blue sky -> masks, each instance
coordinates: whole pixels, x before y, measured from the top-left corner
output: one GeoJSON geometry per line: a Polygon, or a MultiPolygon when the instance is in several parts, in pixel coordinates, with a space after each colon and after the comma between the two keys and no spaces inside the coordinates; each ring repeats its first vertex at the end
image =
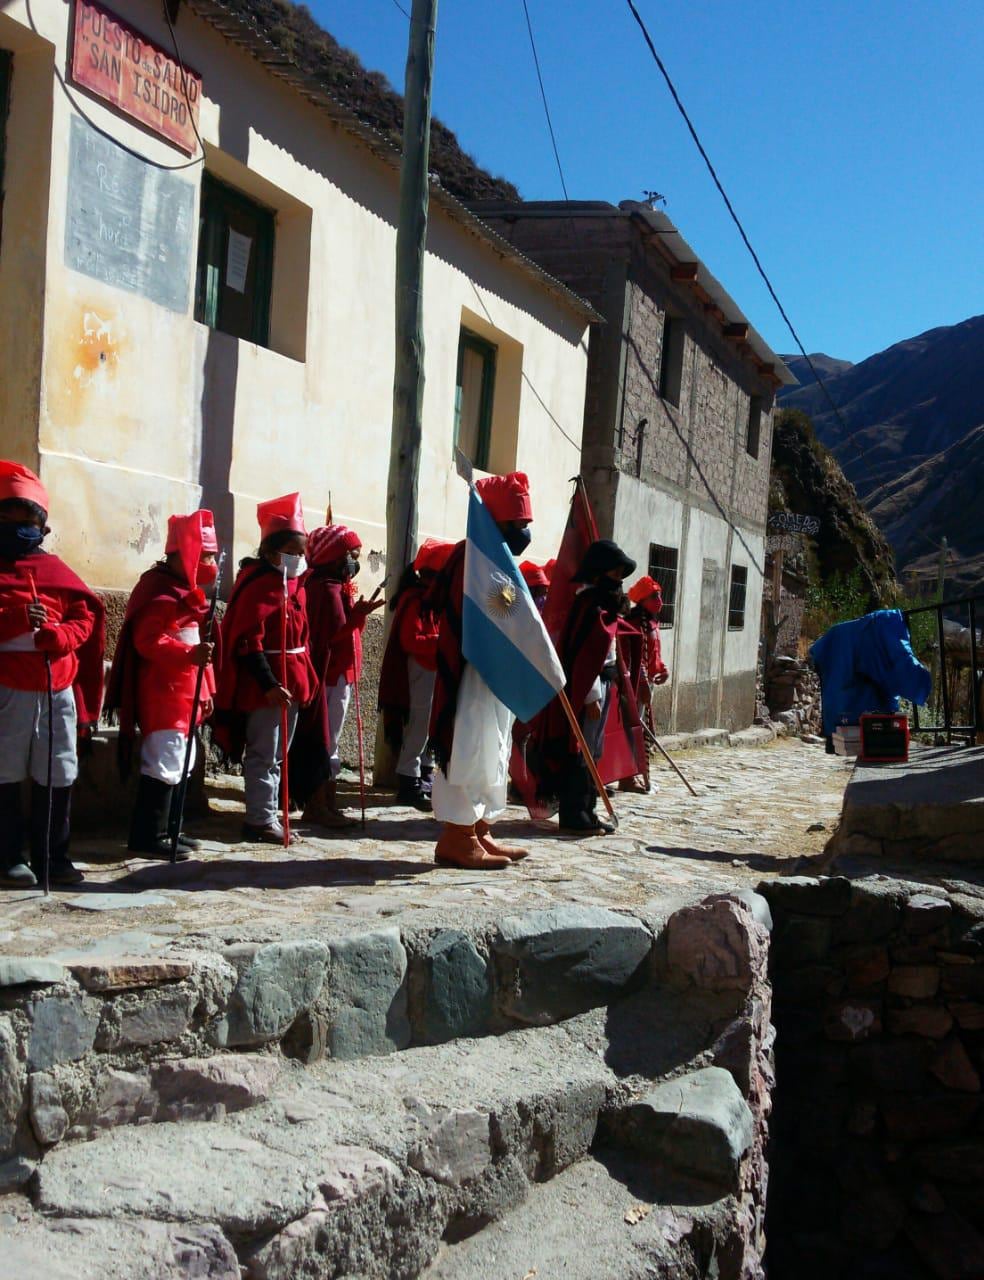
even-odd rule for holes
{"type": "MultiPolygon", "coordinates": [[[[856,361],[904,338],[984,311],[984,17],[979,0],[801,0],[689,3],[636,0],[662,57],[806,349],[856,361]]],[[[528,0],[570,197],[618,201],[655,188],[667,197],[666,212],[775,350],[790,351],[793,343],[761,283],[646,48],[623,0],[528,0]]],[[[531,59],[521,0],[440,0],[434,110],[482,165],[511,179],[527,199],[562,198],[531,59]]],[[[393,0],[309,0],[309,8],[331,33],[402,92],[408,22],[393,0]]]]}

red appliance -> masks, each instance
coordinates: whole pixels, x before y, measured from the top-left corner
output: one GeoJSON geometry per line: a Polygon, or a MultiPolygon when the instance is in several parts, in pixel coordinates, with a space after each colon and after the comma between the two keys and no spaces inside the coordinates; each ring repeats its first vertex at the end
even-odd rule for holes
{"type": "Polygon", "coordinates": [[[863,763],[884,763],[907,762],[909,754],[910,733],[908,716],[900,714],[865,713],[860,716],[860,742],[859,761],[863,763]]]}

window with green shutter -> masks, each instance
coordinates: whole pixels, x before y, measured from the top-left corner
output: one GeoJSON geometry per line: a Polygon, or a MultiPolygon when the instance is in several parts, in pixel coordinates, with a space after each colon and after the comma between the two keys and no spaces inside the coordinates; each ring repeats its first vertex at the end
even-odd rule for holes
{"type": "Polygon", "coordinates": [[[455,405],[454,445],[462,451],[479,470],[488,470],[491,440],[497,352],[496,346],[462,327],[459,340],[455,405]]]}
{"type": "Polygon", "coordinates": [[[201,192],[200,225],[195,317],[198,321],[227,334],[268,347],[275,227],[274,212],[205,172],[201,192]]]}

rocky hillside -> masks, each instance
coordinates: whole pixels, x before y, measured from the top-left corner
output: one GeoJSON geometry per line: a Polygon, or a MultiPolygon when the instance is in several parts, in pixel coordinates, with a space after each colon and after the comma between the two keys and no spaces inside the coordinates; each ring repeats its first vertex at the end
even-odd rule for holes
{"type": "Polygon", "coordinates": [[[775,417],[772,468],[772,505],[820,519],[820,531],[813,541],[813,576],[825,581],[838,574],[847,579],[858,569],[872,608],[891,598],[895,582],[892,549],[860,502],[853,487],[830,452],[818,441],[809,418],[799,410],[782,409],[775,417]]]}
{"type": "Polygon", "coordinates": [[[980,505],[984,484],[984,424],[977,426],[955,444],[869,494],[866,506],[895,549],[899,566],[922,583],[935,584],[937,578],[940,540],[946,536],[950,549],[947,566],[947,596],[984,589],[984,525],[980,505]]]}
{"type": "MultiPolygon", "coordinates": [[[[356,54],[345,48],[317,23],[307,6],[286,0],[219,0],[227,10],[257,28],[284,56],[320,81],[333,96],[357,116],[399,146],[402,140],[403,100],[382,74],[366,69],[356,54]]],[[[447,190],[462,200],[492,199],[513,200],[520,198],[516,188],[505,179],[490,174],[462,149],[454,133],[435,118],[432,124],[430,166],[447,190]]]]}
{"type": "Polygon", "coordinates": [[[953,326],[937,328],[897,344],[865,360],[829,374],[824,380],[846,426],[846,432],[834,415],[820,387],[808,384],[784,392],[779,399],[784,407],[801,409],[812,418],[818,438],[833,452],[862,499],[954,445],[984,420],[984,381],[979,374],[984,362],[984,315],[953,326]]]}
{"type": "MultiPolygon", "coordinates": [[[[853,367],[851,362],[826,355],[825,353],[811,353],[809,359],[813,366],[825,381],[853,367]]],[[[801,355],[782,355],[781,358],[797,379],[801,387],[815,385],[815,377],[806,358],[801,355]]]]}

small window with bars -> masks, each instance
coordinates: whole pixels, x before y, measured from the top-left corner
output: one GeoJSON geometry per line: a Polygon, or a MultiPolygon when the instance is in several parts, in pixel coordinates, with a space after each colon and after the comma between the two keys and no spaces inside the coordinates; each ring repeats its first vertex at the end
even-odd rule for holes
{"type": "Polygon", "coordinates": [[[678,572],[678,548],[655,544],[650,544],[648,572],[662,587],[663,606],[659,619],[661,629],[669,629],[674,627],[678,572]]]}
{"type": "Polygon", "coordinates": [[[729,630],[744,630],[745,620],[747,582],[747,566],[733,565],[731,571],[728,623],[729,630]]]}

